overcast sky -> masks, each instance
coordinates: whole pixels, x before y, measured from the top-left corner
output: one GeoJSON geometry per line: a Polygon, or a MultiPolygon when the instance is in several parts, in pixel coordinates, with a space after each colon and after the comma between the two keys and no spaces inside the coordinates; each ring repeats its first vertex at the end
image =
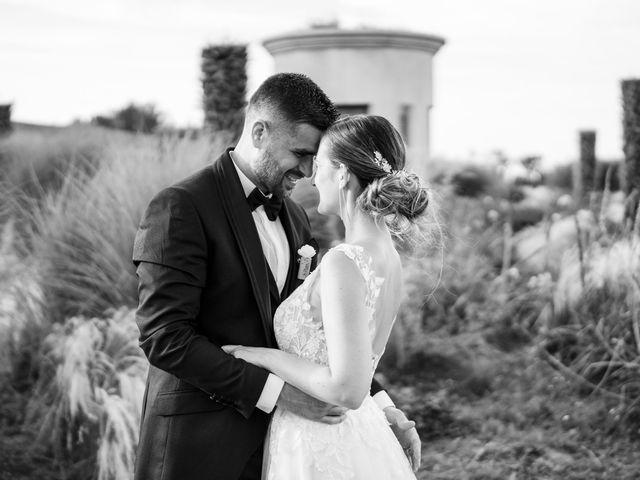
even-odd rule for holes
{"type": "Polygon", "coordinates": [[[620,79],[640,76],[640,0],[326,0],[311,3],[298,0],[0,0],[0,102],[14,102],[14,120],[34,123],[63,124],[109,112],[130,102],[154,103],[172,125],[201,125],[200,50],[207,44],[225,41],[250,43],[250,89],[272,72],[273,63],[259,42],[266,37],[306,27],[310,22],[336,19],[345,27],[367,26],[405,29],[442,36],[447,41],[434,60],[434,107],[432,111],[432,155],[450,158],[481,158],[497,148],[514,157],[540,153],[548,163],[568,161],[577,156],[577,131],[592,128],[598,132],[597,153],[600,158],[621,158],[620,79]]]}

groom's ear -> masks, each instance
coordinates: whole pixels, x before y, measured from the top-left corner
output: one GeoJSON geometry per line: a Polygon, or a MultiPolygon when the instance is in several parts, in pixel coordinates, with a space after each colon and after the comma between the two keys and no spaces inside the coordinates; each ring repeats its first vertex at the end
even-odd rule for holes
{"type": "Polygon", "coordinates": [[[266,136],[267,132],[267,125],[265,121],[261,120],[258,120],[253,123],[251,130],[252,143],[255,148],[260,148],[266,136]]]}

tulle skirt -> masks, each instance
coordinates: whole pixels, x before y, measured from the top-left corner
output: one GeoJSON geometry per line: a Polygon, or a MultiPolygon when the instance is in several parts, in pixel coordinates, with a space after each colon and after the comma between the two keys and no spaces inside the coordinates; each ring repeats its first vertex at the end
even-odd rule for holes
{"type": "Polygon", "coordinates": [[[329,425],[304,419],[287,411],[276,410],[271,422],[265,446],[262,480],[404,480],[416,478],[404,453],[402,448],[387,423],[384,414],[371,397],[367,397],[359,409],[347,412],[345,421],[337,425],[329,425]]]}

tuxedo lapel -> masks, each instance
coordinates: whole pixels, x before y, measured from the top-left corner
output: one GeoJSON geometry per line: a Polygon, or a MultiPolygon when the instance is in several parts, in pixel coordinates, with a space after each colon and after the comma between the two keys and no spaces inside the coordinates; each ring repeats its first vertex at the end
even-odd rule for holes
{"type": "MultiPolygon", "coordinates": [[[[271,295],[272,301],[272,305],[274,306],[274,310],[279,304],[281,300],[280,295],[278,288],[277,283],[270,268],[267,268],[267,270],[269,281],[269,290],[271,295]]],[[[284,293],[284,288],[283,291],[284,293]]]]}
{"type": "Polygon", "coordinates": [[[275,347],[274,340],[271,303],[269,296],[272,288],[269,284],[274,284],[275,291],[278,298],[275,282],[266,262],[257,230],[250,210],[235,168],[227,150],[212,166],[218,192],[220,192],[220,200],[224,208],[226,216],[240,251],[249,276],[252,288],[259,310],[267,341],[268,347],[275,347]]]}

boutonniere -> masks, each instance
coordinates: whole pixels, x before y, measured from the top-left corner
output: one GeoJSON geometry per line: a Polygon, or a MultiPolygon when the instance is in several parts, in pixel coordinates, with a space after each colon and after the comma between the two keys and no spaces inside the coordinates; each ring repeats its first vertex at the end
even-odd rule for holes
{"type": "Polygon", "coordinates": [[[299,261],[299,266],[297,278],[300,280],[303,280],[309,275],[311,267],[312,259],[317,253],[313,247],[309,245],[305,245],[299,248],[297,252],[299,256],[298,263],[299,261]]]}

